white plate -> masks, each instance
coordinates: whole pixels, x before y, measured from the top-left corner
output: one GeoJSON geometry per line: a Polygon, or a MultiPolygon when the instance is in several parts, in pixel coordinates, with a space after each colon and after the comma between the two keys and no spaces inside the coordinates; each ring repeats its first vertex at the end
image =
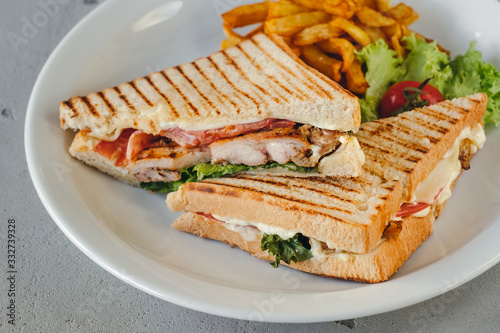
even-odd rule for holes
{"type": "MultiPolygon", "coordinates": [[[[170,225],[177,215],[169,212],[164,202],[165,196],[152,194],[123,184],[70,158],[67,152],[73,134],[59,129],[58,104],[73,95],[89,93],[167,67],[190,61],[217,50],[222,39],[220,12],[243,2],[230,0],[167,1],[163,0],[108,0],[79,23],[58,46],[45,65],[36,83],[29,104],[25,130],[26,153],[30,172],[38,194],[52,217],[65,234],[86,254],[109,272],[140,289],[170,302],[201,311],[236,318],[278,322],[313,322],[354,318],[393,310],[425,300],[450,290],[482,273],[500,260],[500,201],[500,130],[489,130],[485,147],[473,161],[472,170],[462,176],[444,213],[435,226],[435,232],[388,282],[370,285],[340,281],[313,276],[286,268],[274,269],[266,262],[255,259],[242,251],[173,230],[170,225]]],[[[412,28],[429,37],[435,38],[455,53],[465,53],[470,40],[476,39],[486,59],[500,66],[500,41],[498,37],[500,2],[494,0],[472,1],[409,1],[422,17],[412,28]]]]}

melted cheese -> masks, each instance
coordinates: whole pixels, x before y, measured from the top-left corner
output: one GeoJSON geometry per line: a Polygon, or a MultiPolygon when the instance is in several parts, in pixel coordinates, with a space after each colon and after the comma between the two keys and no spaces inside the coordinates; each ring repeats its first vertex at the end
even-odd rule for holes
{"type": "Polygon", "coordinates": [[[468,139],[472,141],[471,149],[473,154],[482,148],[485,141],[485,134],[482,125],[478,124],[473,128],[467,127],[459,134],[451,148],[447,151],[443,158],[426,178],[419,185],[415,191],[410,202],[422,202],[430,204],[436,203],[440,204],[446,201],[451,195],[451,186],[460,173],[461,169],[461,164],[459,160],[460,147],[461,143],[464,139],[468,139]]]}
{"type": "Polygon", "coordinates": [[[238,227],[247,226],[251,226],[255,227],[263,233],[271,235],[274,234],[280,237],[285,240],[294,237],[299,231],[294,229],[290,230],[279,227],[271,226],[263,223],[247,221],[237,219],[233,218],[223,217],[213,214],[213,217],[218,220],[222,221],[226,223],[229,230],[233,226],[240,226],[238,227]]]}
{"type": "MultiPolygon", "coordinates": [[[[294,237],[298,232],[298,230],[287,230],[283,228],[271,226],[257,222],[253,222],[218,216],[214,214],[213,217],[218,220],[226,223],[222,224],[229,230],[239,233],[246,241],[256,241],[262,233],[279,235],[278,236],[285,240],[294,237]]],[[[329,248],[327,244],[310,237],[311,252],[314,258],[318,260],[323,261],[334,255],[339,257],[341,260],[346,261],[351,257],[359,254],[347,251],[338,248],[329,248]]],[[[386,241],[386,238],[381,238],[375,248],[376,248],[386,241]]]]}

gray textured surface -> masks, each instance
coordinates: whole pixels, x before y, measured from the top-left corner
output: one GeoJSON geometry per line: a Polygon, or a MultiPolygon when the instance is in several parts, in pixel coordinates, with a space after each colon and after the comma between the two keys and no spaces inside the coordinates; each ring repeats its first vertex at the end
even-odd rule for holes
{"type": "Polygon", "coordinates": [[[500,264],[465,285],[434,299],[400,310],[380,315],[337,322],[310,324],[269,324],[236,320],[204,314],[167,303],[127,285],[102,269],[76,248],[55,225],[39,200],[29,177],[24,153],[23,136],[25,113],[30,93],[36,78],[44,63],[56,45],[72,26],[102,1],[90,0],[75,0],[58,7],[59,12],[18,46],[17,54],[8,38],[8,33],[22,34],[23,23],[41,10],[41,4],[51,1],[0,0],[0,141],[2,156],[0,164],[0,200],[1,204],[0,225],[0,264],[2,277],[0,281],[0,332],[41,332],[373,332],[500,332],[500,264]],[[8,291],[6,242],[7,221],[12,218],[16,219],[17,254],[16,307],[17,318],[15,328],[7,322],[8,291]]]}

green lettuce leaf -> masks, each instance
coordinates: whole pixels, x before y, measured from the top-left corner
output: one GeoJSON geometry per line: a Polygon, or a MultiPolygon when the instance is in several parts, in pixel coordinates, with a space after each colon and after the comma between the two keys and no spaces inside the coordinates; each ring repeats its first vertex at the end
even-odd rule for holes
{"type": "Polygon", "coordinates": [[[441,92],[443,92],[446,85],[453,75],[452,70],[448,65],[450,60],[448,55],[445,53],[440,51],[435,41],[430,43],[421,38],[417,38],[414,34],[404,37],[403,40],[406,44],[405,48],[410,51],[402,64],[405,74],[398,78],[397,82],[408,80],[422,82],[429,78],[433,78],[429,83],[441,92]]]}
{"type": "Polygon", "coordinates": [[[447,84],[444,90],[444,98],[449,99],[470,95],[479,92],[485,92],[488,96],[488,101],[486,113],[484,120],[485,123],[494,123],[496,127],[500,125],[500,75],[497,69],[491,64],[483,61],[481,53],[475,49],[475,42],[471,42],[469,49],[464,55],[459,55],[451,62],[449,66],[453,72],[453,78],[447,84]]]}
{"type": "Polygon", "coordinates": [[[193,167],[180,169],[181,176],[181,180],[170,182],[147,182],[140,183],[140,187],[149,191],[163,193],[167,193],[177,191],[180,186],[187,182],[196,182],[208,178],[217,178],[239,172],[244,171],[248,171],[258,169],[268,169],[280,167],[295,172],[302,172],[307,173],[318,172],[316,167],[309,168],[305,167],[301,167],[291,162],[284,164],[280,164],[276,162],[272,162],[267,164],[258,166],[238,165],[229,164],[227,165],[216,165],[208,163],[199,164],[193,167]]]}
{"type": "Polygon", "coordinates": [[[380,99],[377,98],[373,96],[369,97],[366,97],[359,100],[361,115],[361,121],[362,123],[369,122],[375,120],[377,120],[379,117],[377,110],[380,99]]]}
{"type": "MultiPolygon", "coordinates": [[[[380,101],[385,91],[405,73],[405,68],[401,67],[402,59],[398,57],[396,52],[390,49],[384,41],[381,39],[365,47],[361,50],[356,52],[356,57],[366,68],[365,76],[367,81],[370,85],[365,94],[365,98],[380,101]]],[[[366,115],[366,119],[370,119],[370,115],[366,115]]]]}
{"type": "Polygon", "coordinates": [[[430,84],[442,92],[445,99],[450,99],[458,97],[462,97],[480,92],[487,93],[488,101],[484,122],[500,126],[500,75],[497,69],[491,64],[483,61],[481,53],[474,49],[475,43],[471,43],[469,49],[464,55],[460,55],[451,61],[447,54],[439,50],[436,42],[429,43],[414,35],[404,37],[405,47],[409,52],[405,61],[397,57],[395,51],[389,49],[386,43],[380,40],[365,47],[357,53],[357,59],[362,62],[365,68],[365,76],[370,86],[365,95],[359,99],[362,116],[362,123],[378,119],[378,107],[381,99],[386,90],[394,83],[407,80],[422,82],[426,79],[432,77],[430,84]]]}
{"type": "Polygon", "coordinates": [[[292,261],[297,262],[305,261],[311,259],[313,255],[310,250],[310,246],[308,238],[299,233],[292,238],[284,240],[279,235],[272,235],[264,234],[264,235],[261,241],[261,248],[264,252],[267,250],[270,254],[275,256],[275,261],[270,263],[275,268],[279,267],[279,263],[282,261],[288,264],[292,261]]]}

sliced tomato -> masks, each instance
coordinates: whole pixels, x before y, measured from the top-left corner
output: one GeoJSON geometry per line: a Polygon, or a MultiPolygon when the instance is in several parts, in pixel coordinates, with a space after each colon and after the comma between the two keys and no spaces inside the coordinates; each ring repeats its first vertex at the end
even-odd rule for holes
{"type": "Polygon", "coordinates": [[[116,157],[115,166],[122,166],[127,164],[127,155],[126,157],[128,143],[131,136],[136,130],[134,129],[125,129],[115,141],[108,141],[102,140],[95,146],[94,151],[99,154],[111,160],[116,157]]]}
{"type": "Polygon", "coordinates": [[[400,218],[408,216],[413,215],[425,209],[430,206],[429,204],[421,202],[416,202],[418,203],[406,203],[402,204],[399,211],[396,215],[396,217],[400,218]]]}
{"type": "Polygon", "coordinates": [[[224,222],[222,221],[221,221],[215,218],[211,213],[197,212],[197,214],[205,217],[206,218],[215,220],[220,222],[224,222]]]}

